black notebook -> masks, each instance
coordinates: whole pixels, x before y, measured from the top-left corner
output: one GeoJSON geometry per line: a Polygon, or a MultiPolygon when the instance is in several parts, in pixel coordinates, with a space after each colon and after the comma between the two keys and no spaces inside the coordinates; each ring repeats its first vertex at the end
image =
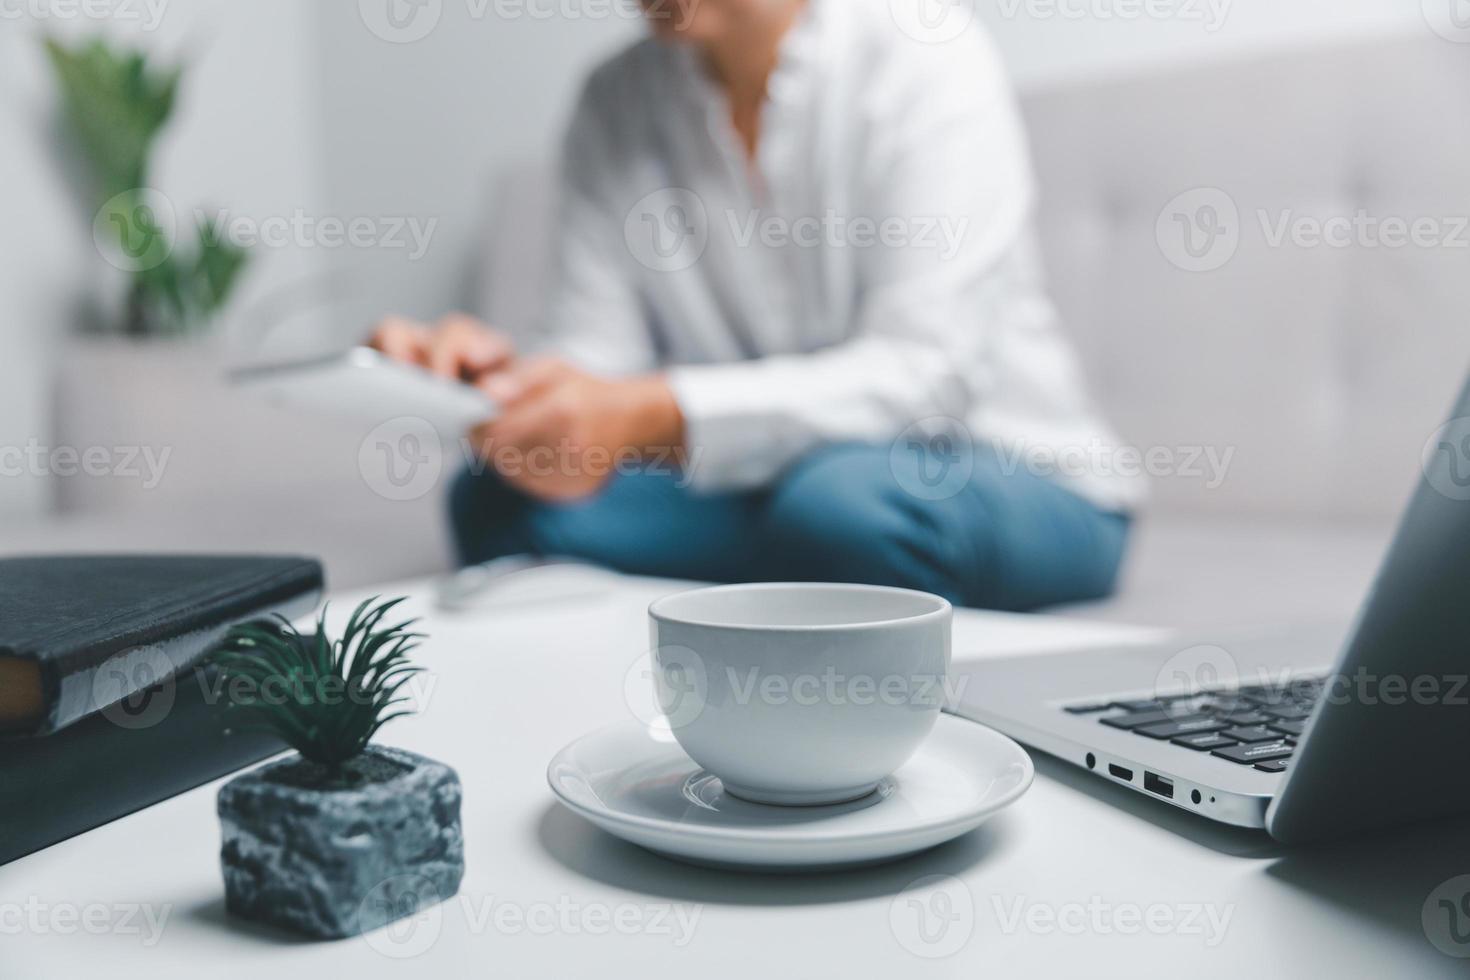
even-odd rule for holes
{"type": "Polygon", "coordinates": [[[322,568],[315,560],[287,557],[187,556],[63,556],[0,559],[0,734],[50,735],[108,706],[126,700],[196,665],[233,624],[275,613],[298,616],[315,606],[323,586],[322,568]]]}
{"type": "Polygon", "coordinates": [[[286,747],[272,735],[256,731],[226,731],[231,722],[218,670],[205,665],[45,737],[0,740],[0,865],[167,799],[280,752],[286,747]]]}

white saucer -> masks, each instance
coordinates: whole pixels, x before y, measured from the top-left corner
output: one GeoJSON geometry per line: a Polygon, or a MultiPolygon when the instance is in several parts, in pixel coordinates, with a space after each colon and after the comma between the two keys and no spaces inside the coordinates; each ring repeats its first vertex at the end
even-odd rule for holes
{"type": "Polygon", "coordinates": [[[945,714],[916,754],[866,798],[832,806],[788,807],[751,803],[726,794],[718,779],[696,766],[666,731],[631,720],[582,737],[558,753],[548,768],[548,783],[561,802],[609,833],[662,854],[698,864],[766,870],[811,870],[882,862],[929,848],[969,832],[1025,793],[1034,778],[1031,758],[1012,740],[983,726],[945,714]]]}

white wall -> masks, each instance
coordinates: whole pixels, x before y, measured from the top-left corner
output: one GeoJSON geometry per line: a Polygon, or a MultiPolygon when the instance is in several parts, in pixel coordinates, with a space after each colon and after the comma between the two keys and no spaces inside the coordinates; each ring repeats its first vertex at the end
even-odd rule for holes
{"type": "MultiPolygon", "coordinates": [[[[165,47],[181,52],[190,65],[183,102],[159,152],[156,183],[175,200],[181,211],[228,209],[256,224],[301,213],[312,215],[324,212],[326,181],[321,152],[320,53],[310,6],[295,0],[170,0],[165,47]]],[[[250,346],[260,317],[279,294],[318,277],[328,256],[308,238],[293,237],[283,244],[253,247],[251,263],[222,323],[234,346],[250,346]]]]}
{"type": "Polygon", "coordinates": [[[0,454],[6,472],[0,476],[0,517],[38,512],[45,506],[50,490],[49,481],[39,474],[10,471],[18,465],[13,453],[24,448],[32,437],[44,437],[50,428],[49,383],[51,341],[72,322],[76,293],[87,284],[83,264],[98,257],[87,246],[87,238],[71,226],[71,204],[62,175],[57,172],[48,139],[43,74],[32,44],[19,32],[7,29],[0,32],[0,129],[0,184],[5,220],[0,222],[0,295],[5,301],[5,313],[0,318],[0,454]]]}
{"type": "MultiPolygon", "coordinates": [[[[71,39],[100,35],[189,64],[181,103],[156,155],[153,182],[188,219],[195,206],[224,203],[254,214],[288,213],[296,207],[320,207],[315,36],[308,9],[293,0],[158,0],[98,7],[106,16],[78,16],[79,5],[34,0],[5,6],[0,24],[0,185],[6,221],[0,223],[0,294],[7,310],[0,325],[0,450],[12,451],[31,442],[55,446],[51,391],[54,371],[66,371],[65,361],[55,358],[57,341],[74,331],[93,305],[110,309],[124,280],[92,246],[91,221],[96,204],[76,189],[77,160],[60,121],[55,86],[39,45],[45,35],[71,39]]],[[[263,298],[300,279],[314,277],[318,256],[294,246],[258,253],[224,325],[240,329],[263,298]]],[[[0,476],[0,514],[39,513],[56,497],[57,480],[27,472],[23,477],[0,476]]]]}
{"type": "Polygon", "coordinates": [[[443,0],[432,30],[420,39],[400,44],[375,34],[360,11],[373,1],[315,5],[322,45],[320,69],[325,109],[322,151],[332,209],[340,214],[414,215],[437,222],[428,254],[414,262],[402,251],[365,249],[344,266],[346,286],[338,291],[338,323],[346,338],[359,334],[373,317],[387,310],[428,317],[465,305],[475,243],[484,225],[490,180],[495,173],[529,158],[550,158],[566,113],[583,76],[598,59],[640,33],[643,25],[635,15],[600,19],[532,16],[530,10],[577,9],[576,0],[526,0],[523,8],[469,0],[443,0]],[[528,11],[522,16],[504,16],[519,9],[528,11]]]}

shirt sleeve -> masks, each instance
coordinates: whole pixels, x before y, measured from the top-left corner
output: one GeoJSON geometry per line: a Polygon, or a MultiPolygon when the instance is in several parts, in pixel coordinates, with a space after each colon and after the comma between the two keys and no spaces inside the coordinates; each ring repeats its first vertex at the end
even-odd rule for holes
{"type": "Polygon", "coordinates": [[[857,242],[858,222],[876,230],[876,244],[866,248],[859,269],[860,300],[854,334],[847,342],[814,352],[735,363],[677,367],[668,374],[686,420],[694,486],[710,490],[761,485],[815,446],[838,441],[884,442],[914,423],[937,417],[964,419],[984,390],[988,325],[1014,297],[1013,258],[1027,231],[1033,188],[1023,133],[1010,89],[988,44],[978,46],[956,45],[938,65],[902,58],[863,85],[863,109],[870,135],[856,167],[865,213],[848,216],[848,237],[857,242]]]}
{"type": "Polygon", "coordinates": [[[624,229],[625,217],[610,203],[617,199],[609,186],[618,171],[618,161],[627,151],[617,137],[599,90],[603,82],[595,74],[584,90],[564,141],[560,164],[551,292],[538,346],[555,353],[593,373],[612,377],[646,372],[657,367],[657,356],[634,276],[628,265],[624,229]]]}

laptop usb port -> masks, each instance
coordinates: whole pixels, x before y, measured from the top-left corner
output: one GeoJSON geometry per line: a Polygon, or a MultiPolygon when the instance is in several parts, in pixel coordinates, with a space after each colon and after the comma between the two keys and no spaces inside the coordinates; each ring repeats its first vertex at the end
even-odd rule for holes
{"type": "Polygon", "coordinates": [[[1174,795],[1174,784],[1172,780],[1145,770],[1144,777],[1144,789],[1171,800],[1174,795]]]}
{"type": "Polygon", "coordinates": [[[1131,782],[1133,778],[1133,771],[1115,764],[1109,764],[1108,769],[1111,775],[1121,780],[1131,782]]]}

